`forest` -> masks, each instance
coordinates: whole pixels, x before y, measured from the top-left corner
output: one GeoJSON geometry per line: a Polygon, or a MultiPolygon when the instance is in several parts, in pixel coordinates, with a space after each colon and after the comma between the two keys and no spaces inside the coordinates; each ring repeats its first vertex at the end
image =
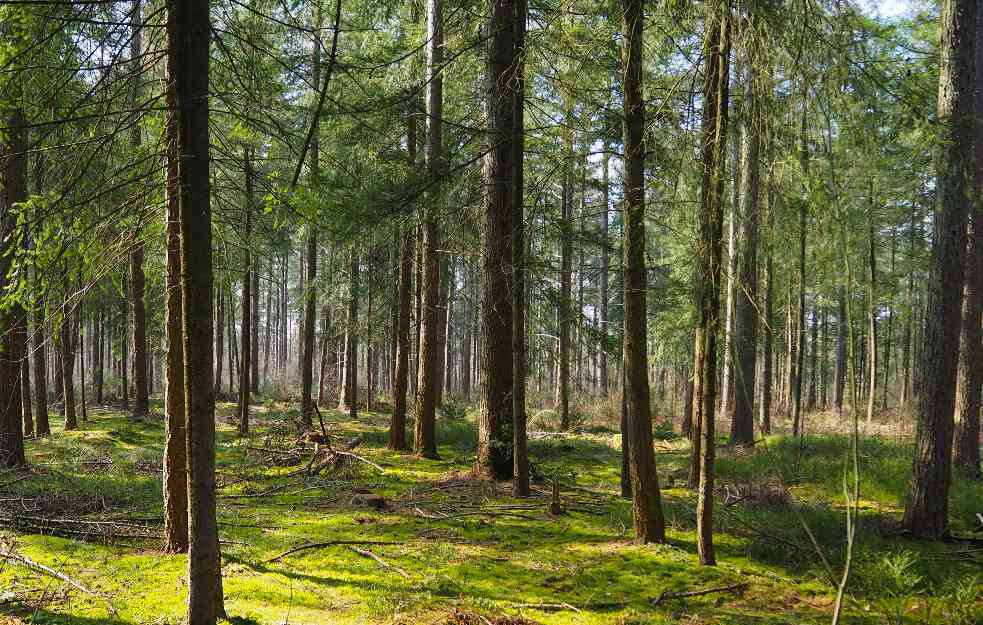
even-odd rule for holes
{"type": "Polygon", "coordinates": [[[127,625],[397,625],[978,625],[983,622],[983,488],[979,444],[983,378],[983,5],[970,0],[0,0],[0,624],[127,625]]]}

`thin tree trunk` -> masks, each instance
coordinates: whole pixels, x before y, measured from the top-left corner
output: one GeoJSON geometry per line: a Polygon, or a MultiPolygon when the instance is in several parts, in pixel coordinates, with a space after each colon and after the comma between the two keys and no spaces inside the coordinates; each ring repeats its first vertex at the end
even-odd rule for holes
{"type": "MultiPolygon", "coordinates": [[[[167,553],[184,553],[188,551],[188,496],[187,459],[188,447],[186,421],[182,315],[183,303],[182,297],[179,196],[178,158],[175,120],[171,117],[166,121],[167,177],[165,190],[166,194],[164,327],[166,335],[166,347],[164,359],[164,400],[165,422],[163,470],[164,542],[163,550],[167,553]]],[[[167,88],[166,95],[168,108],[173,110],[177,103],[173,89],[167,88]]]]}
{"type": "Polygon", "coordinates": [[[251,155],[251,148],[244,146],[243,151],[246,203],[244,225],[243,272],[241,306],[241,364],[239,374],[238,421],[238,431],[241,436],[249,433],[249,408],[252,385],[250,379],[253,347],[252,342],[252,322],[253,318],[252,283],[253,271],[251,253],[253,199],[253,175],[251,155]]]}
{"type": "Polygon", "coordinates": [[[512,257],[512,346],[513,399],[512,403],[513,457],[513,497],[525,497],[530,494],[527,440],[526,392],[527,364],[525,257],[526,253],[524,205],[524,124],[525,73],[525,37],[527,14],[527,0],[513,0],[513,64],[515,68],[514,92],[512,96],[512,120],[513,124],[511,197],[512,257]]]}
{"type": "Polygon", "coordinates": [[[698,476],[697,528],[697,544],[700,562],[705,565],[715,565],[712,523],[714,485],[716,370],[717,337],[719,322],[724,151],[726,145],[729,92],[730,21],[728,5],[715,1],[708,8],[704,51],[708,61],[704,91],[704,108],[702,153],[703,173],[701,200],[698,217],[696,299],[697,321],[694,345],[694,374],[693,441],[694,475],[698,476]]]}

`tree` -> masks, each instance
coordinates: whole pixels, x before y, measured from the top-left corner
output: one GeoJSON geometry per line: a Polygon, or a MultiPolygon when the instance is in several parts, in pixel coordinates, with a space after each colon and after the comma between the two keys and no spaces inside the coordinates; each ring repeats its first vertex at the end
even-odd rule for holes
{"type": "MultiPolygon", "coordinates": [[[[168,553],[184,553],[188,551],[188,488],[187,465],[188,444],[186,422],[184,363],[183,349],[184,345],[182,317],[183,307],[181,276],[181,255],[178,162],[175,116],[171,114],[165,121],[165,144],[167,152],[165,191],[166,212],[165,237],[166,241],[164,314],[166,337],[166,347],[164,363],[164,401],[165,423],[163,468],[164,529],[164,551],[168,553]]],[[[168,89],[165,95],[168,108],[174,110],[177,105],[173,89],[168,89]]]]}
{"type": "Polygon", "coordinates": [[[238,430],[241,435],[249,433],[249,413],[250,395],[252,386],[250,381],[253,346],[251,325],[253,318],[252,309],[253,305],[251,284],[253,271],[250,246],[252,234],[253,193],[253,175],[251,147],[243,145],[243,156],[246,200],[244,222],[244,249],[241,306],[241,363],[239,373],[239,415],[238,430]]]}
{"type": "Polygon", "coordinates": [[[515,156],[515,35],[514,0],[491,0],[489,4],[488,49],[484,80],[488,114],[488,150],[483,168],[485,188],[483,269],[485,278],[482,291],[480,364],[482,375],[479,401],[477,469],[481,474],[498,479],[509,479],[513,471],[513,417],[514,362],[513,289],[511,265],[514,258],[512,244],[515,193],[513,163],[515,156]]]}
{"type": "MultiPolygon", "coordinates": [[[[130,256],[130,282],[133,313],[133,374],[135,389],[133,411],[134,416],[142,416],[147,414],[149,410],[147,363],[146,314],[144,296],[146,282],[143,268],[144,256],[144,246],[137,233],[137,238],[130,256]]],[[[131,19],[132,36],[131,45],[131,58],[133,65],[133,86],[131,92],[133,112],[137,114],[137,104],[139,96],[140,73],[139,68],[142,62],[142,29],[141,0],[133,0],[131,19]]],[[[141,129],[139,123],[133,123],[131,127],[131,146],[134,152],[139,152],[141,144],[141,129]]]]}
{"type": "Polygon", "coordinates": [[[623,205],[624,303],[625,312],[624,361],[628,417],[630,468],[632,485],[635,540],[640,543],[665,542],[665,526],[653,445],[648,377],[646,302],[647,280],[645,265],[645,193],[644,189],[645,145],[644,139],[645,117],[642,78],[642,46],[644,14],[641,0],[622,0],[623,27],[622,62],[624,97],[624,134],[625,156],[624,178],[625,200],[623,205]]]}
{"type": "MultiPolygon", "coordinates": [[[[427,198],[428,204],[422,228],[422,315],[420,333],[418,377],[416,394],[414,451],[425,458],[437,458],[435,434],[436,408],[438,378],[442,375],[438,368],[438,359],[442,347],[440,337],[442,323],[439,308],[440,294],[440,268],[439,253],[440,237],[437,219],[438,190],[432,189],[427,198]]],[[[444,46],[442,0],[427,0],[427,62],[425,167],[430,185],[437,185],[441,171],[443,85],[442,70],[444,46]]]]}
{"type": "Polygon", "coordinates": [[[974,62],[978,4],[969,0],[944,0],[942,7],[942,37],[939,79],[938,115],[942,136],[938,165],[938,207],[935,215],[936,233],[929,281],[920,375],[921,387],[916,410],[917,424],[916,447],[912,479],[903,524],[915,537],[942,538],[949,534],[948,514],[955,393],[964,273],[967,216],[970,202],[966,181],[972,180],[973,96],[975,73],[974,62]]]}
{"type": "Polygon", "coordinates": [[[513,431],[513,496],[524,497],[529,495],[529,466],[527,446],[526,385],[527,361],[526,328],[525,322],[526,308],[524,205],[525,198],[523,165],[524,160],[525,38],[527,15],[527,0],[513,0],[513,28],[514,44],[512,64],[514,68],[513,119],[511,202],[512,206],[512,339],[513,377],[512,427],[513,431]]]}
{"type": "MultiPolygon", "coordinates": [[[[21,360],[24,356],[24,333],[21,328],[26,319],[20,304],[0,309],[0,403],[0,469],[26,466],[23,439],[23,430],[20,376],[21,360]]],[[[0,143],[6,146],[6,153],[0,160],[4,194],[2,198],[0,221],[0,290],[8,288],[16,276],[12,270],[13,248],[17,241],[16,231],[17,223],[14,205],[26,200],[26,120],[22,109],[16,107],[6,120],[5,136],[0,135],[0,143]]]]}
{"type": "Polygon", "coordinates": [[[213,377],[213,280],[209,164],[209,108],[208,104],[210,23],[208,3],[201,0],[169,0],[167,30],[168,47],[167,68],[173,84],[175,108],[178,200],[180,214],[182,314],[188,470],[189,528],[188,625],[213,625],[224,612],[221,590],[221,568],[216,516],[215,451],[215,389],[213,377]]]}
{"type": "Polygon", "coordinates": [[[757,278],[758,271],[757,258],[760,185],[760,143],[763,126],[763,109],[758,91],[762,81],[762,73],[756,48],[761,42],[748,40],[755,35],[757,22],[752,14],[748,22],[750,32],[746,32],[743,39],[748,70],[744,101],[747,120],[743,126],[741,146],[742,177],[740,194],[741,208],[741,248],[739,254],[739,288],[735,294],[735,345],[737,377],[735,381],[736,394],[730,439],[732,443],[748,445],[754,442],[754,403],[756,372],[756,356],[758,323],[757,278]]]}
{"type": "Polygon", "coordinates": [[[697,541],[700,563],[706,565],[715,565],[712,522],[714,486],[716,369],[717,334],[719,330],[723,184],[729,96],[730,18],[727,4],[717,1],[709,4],[706,17],[704,49],[707,67],[703,92],[704,110],[702,131],[703,135],[701,160],[703,168],[700,206],[697,218],[696,283],[695,287],[697,319],[694,342],[693,475],[698,478],[697,541]]]}

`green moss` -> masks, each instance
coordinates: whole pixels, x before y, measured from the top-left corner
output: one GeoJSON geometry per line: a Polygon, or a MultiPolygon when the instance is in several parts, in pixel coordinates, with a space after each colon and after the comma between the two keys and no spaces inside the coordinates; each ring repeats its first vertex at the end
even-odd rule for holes
{"type": "MultiPolygon", "coordinates": [[[[835,589],[803,526],[811,530],[834,574],[839,574],[844,552],[844,516],[841,507],[846,438],[808,437],[802,441],[772,437],[745,455],[722,449],[718,465],[721,485],[766,480],[789,485],[792,497],[787,505],[718,505],[715,521],[719,567],[699,567],[696,559],[694,495],[684,487],[689,455],[686,442],[663,433],[657,450],[670,543],[666,545],[632,545],[630,503],[618,497],[620,462],[618,434],[600,430],[581,436],[531,442],[530,457],[541,473],[566,475],[561,492],[569,513],[555,518],[546,514],[546,494],[529,501],[512,500],[505,489],[474,486],[462,517],[426,519],[413,509],[448,510],[462,501],[459,490],[432,488],[433,483],[470,468],[476,442],[472,416],[457,406],[439,421],[439,462],[385,450],[387,415],[369,413],[356,422],[333,410],[324,413],[329,426],[347,437],[363,434],[362,455],[385,468],[385,474],[360,464],[346,480],[339,476],[289,477],[297,466],[265,466],[246,446],[260,447],[274,431],[287,433],[292,413],[270,402],[258,409],[252,439],[243,442],[229,426],[219,428],[217,465],[223,487],[219,510],[226,606],[235,623],[444,623],[455,608],[487,615],[506,613],[549,624],[656,624],[682,622],[775,624],[828,622],[835,589]],[[303,551],[274,564],[265,561],[295,546],[333,540],[372,540],[398,543],[367,547],[390,566],[386,567],[341,545],[303,551]],[[751,584],[742,595],[714,594],[649,604],[662,593],[744,582],[751,584]],[[367,485],[395,505],[383,512],[352,506],[352,484],[367,485]],[[575,609],[536,608],[544,604],[567,604],[575,609]]],[[[868,438],[861,446],[864,499],[847,622],[880,622],[900,607],[908,622],[946,623],[979,617],[978,559],[950,557],[953,547],[884,537],[879,528],[899,513],[906,488],[911,448],[902,444],[868,438]],[[893,584],[883,583],[883,572],[890,562],[903,567],[893,584]],[[954,614],[952,604],[970,616],[954,614]]],[[[119,413],[98,413],[77,432],[58,433],[27,446],[36,473],[10,487],[15,496],[42,496],[71,510],[130,519],[153,519],[161,516],[159,464],[163,432],[160,424],[135,423],[119,413]]],[[[30,623],[177,623],[183,618],[186,558],[160,554],[155,544],[110,545],[35,535],[17,535],[12,538],[21,553],[64,572],[112,598],[120,617],[114,620],[103,600],[73,592],[38,609],[2,608],[30,623]]],[[[979,486],[957,477],[953,492],[953,524],[967,530],[983,499],[979,486]]],[[[0,567],[0,586],[22,590],[47,584],[8,563],[0,567]]]]}

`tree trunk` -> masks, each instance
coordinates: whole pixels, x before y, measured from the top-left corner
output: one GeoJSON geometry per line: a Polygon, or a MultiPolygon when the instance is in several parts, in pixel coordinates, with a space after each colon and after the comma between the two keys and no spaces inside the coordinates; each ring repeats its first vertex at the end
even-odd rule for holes
{"type": "Polygon", "coordinates": [[[559,370],[556,411],[559,415],[561,430],[565,431],[570,429],[570,370],[571,324],[574,312],[572,302],[573,209],[572,161],[573,157],[572,100],[571,96],[565,96],[565,113],[566,125],[563,131],[563,139],[564,143],[560,230],[561,242],[560,290],[558,314],[559,328],[559,370]]]}
{"type": "Polygon", "coordinates": [[[356,247],[352,245],[349,255],[350,285],[349,301],[347,315],[347,324],[345,348],[344,379],[339,410],[347,411],[353,420],[358,418],[358,344],[357,335],[359,278],[358,274],[359,264],[356,247]]]}
{"type": "MultiPolygon", "coordinates": [[[[147,351],[145,297],[145,278],[143,268],[144,250],[140,232],[135,232],[135,243],[130,253],[130,271],[131,303],[133,311],[133,381],[135,386],[133,412],[134,417],[145,416],[149,411],[149,403],[147,369],[147,351]]],[[[134,117],[138,114],[140,82],[144,78],[140,70],[142,63],[142,29],[141,0],[132,0],[131,19],[131,40],[132,86],[130,92],[132,108],[134,117]]],[[[139,152],[141,147],[141,128],[135,117],[131,126],[130,146],[134,154],[139,152]]]]}
{"type": "Polygon", "coordinates": [[[758,216],[760,196],[760,138],[763,121],[762,108],[757,93],[762,74],[759,70],[754,49],[758,42],[750,42],[746,51],[748,70],[744,101],[748,119],[744,126],[744,135],[741,144],[742,177],[740,194],[741,204],[741,245],[739,261],[739,288],[735,294],[734,340],[732,350],[736,357],[735,402],[730,438],[732,443],[747,445],[754,442],[754,410],[756,353],[758,324],[757,275],[758,216]]]}
{"type": "MultiPolygon", "coordinates": [[[[25,313],[19,304],[0,309],[0,399],[0,469],[23,467],[27,464],[24,450],[21,387],[20,383],[21,361],[25,354],[24,334],[25,313]]],[[[16,215],[10,208],[13,204],[25,201],[27,197],[26,178],[26,155],[27,151],[26,128],[27,123],[22,109],[16,108],[8,117],[5,129],[0,129],[0,144],[6,144],[7,153],[0,163],[4,194],[0,202],[4,209],[0,217],[0,290],[6,290],[14,250],[9,247],[16,241],[15,230],[17,226],[16,215]]]]}
{"type": "Polygon", "coordinates": [[[645,154],[645,115],[642,80],[642,47],[644,16],[641,0],[622,0],[623,26],[622,62],[624,97],[624,138],[625,152],[623,220],[624,306],[625,314],[624,363],[628,417],[629,447],[635,541],[640,544],[665,541],[665,526],[653,445],[647,365],[647,273],[645,265],[645,203],[644,180],[645,154]]]}
{"type": "Polygon", "coordinates": [[[916,452],[910,489],[903,523],[914,537],[939,538],[949,536],[948,512],[956,378],[961,319],[967,215],[971,204],[966,181],[972,180],[974,57],[978,4],[971,0],[944,0],[942,6],[942,34],[938,116],[942,133],[937,184],[939,197],[931,272],[927,283],[928,295],[920,372],[921,383],[917,406],[916,452]]]}
{"type": "Polygon", "coordinates": [[[601,218],[601,268],[599,290],[599,314],[600,326],[599,330],[601,347],[599,355],[600,394],[607,397],[609,387],[607,351],[608,347],[608,276],[610,269],[609,251],[610,245],[609,231],[610,183],[610,161],[609,146],[605,142],[602,169],[602,200],[603,206],[601,218]]]}
{"type": "MultiPolygon", "coordinates": [[[[179,195],[178,161],[176,128],[173,118],[169,118],[165,129],[167,154],[166,185],[166,219],[165,234],[166,240],[164,310],[164,322],[166,337],[166,349],[164,357],[164,400],[165,422],[163,470],[164,543],[163,550],[167,553],[184,553],[188,551],[188,521],[187,436],[186,420],[182,314],[183,304],[182,300],[179,195]]],[[[173,110],[177,103],[172,88],[166,91],[167,106],[173,110]]]]}
{"type": "Polygon", "coordinates": [[[210,23],[208,3],[195,0],[168,0],[168,74],[172,79],[176,104],[177,152],[180,156],[177,185],[179,190],[185,387],[188,467],[189,521],[188,625],[214,625],[217,617],[224,614],[221,590],[221,570],[215,504],[215,387],[213,378],[213,281],[209,165],[209,115],[208,104],[210,23]]]}
{"type": "Polygon", "coordinates": [[[484,80],[488,126],[489,151],[485,157],[484,170],[485,199],[484,212],[483,288],[481,301],[480,382],[477,465],[478,472],[494,479],[513,478],[514,462],[514,349],[513,270],[513,236],[515,189],[514,171],[515,145],[515,39],[514,0],[493,0],[490,4],[486,64],[484,80]]]}
{"type": "Polygon", "coordinates": [[[712,523],[714,486],[716,369],[717,335],[719,327],[723,185],[724,181],[724,152],[726,144],[729,91],[730,21],[728,5],[715,1],[708,9],[704,52],[708,61],[704,91],[704,107],[702,153],[703,175],[697,234],[696,300],[697,320],[694,344],[694,372],[693,441],[694,475],[698,475],[697,530],[697,544],[700,562],[705,565],[715,565],[712,523]]]}
{"type": "Polygon", "coordinates": [[[875,244],[873,221],[869,225],[869,261],[868,312],[868,340],[867,347],[868,361],[867,365],[868,375],[867,381],[868,385],[866,419],[868,424],[872,422],[875,409],[878,365],[877,350],[877,282],[875,244]]]}
{"type": "Polygon", "coordinates": [[[60,328],[62,352],[61,356],[63,391],[65,430],[73,430],[77,428],[77,421],[74,380],[75,346],[73,327],[73,322],[68,313],[68,304],[66,298],[65,309],[60,328]]]}
{"type": "Polygon", "coordinates": [[[528,449],[527,445],[526,384],[527,372],[525,256],[526,252],[524,212],[524,118],[525,78],[525,36],[527,16],[527,0],[513,0],[513,64],[515,68],[514,91],[512,95],[512,121],[513,125],[511,196],[512,258],[512,353],[513,377],[512,425],[513,435],[513,497],[525,497],[530,494],[528,449]]]}
{"type": "Polygon", "coordinates": [[[243,272],[241,304],[241,364],[239,372],[239,381],[238,414],[239,418],[238,431],[241,436],[249,433],[249,410],[251,387],[250,375],[252,367],[253,337],[251,324],[253,319],[252,280],[253,271],[251,253],[253,198],[253,175],[251,155],[251,148],[244,146],[243,151],[246,203],[244,223],[243,272]]]}
{"type": "Polygon", "coordinates": [[[36,423],[36,433],[38,437],[44,437],[50,434],[47,391],[46,342],[44,336],[45,314],[43,301],[39,299],[36,303],[34,315],[34,350],[33,354],[35,411],[36,423]]]}
{"type": "Polygon", "coordinates": [[[222,393],[222,386],[224,355],[224,326],[225,322],[224,289],[220,280],[219,285],[215,290],[217,299],[217,309],[215,329],[216,334],[215,339],[215,395],[221,399],[222,393]]]}

